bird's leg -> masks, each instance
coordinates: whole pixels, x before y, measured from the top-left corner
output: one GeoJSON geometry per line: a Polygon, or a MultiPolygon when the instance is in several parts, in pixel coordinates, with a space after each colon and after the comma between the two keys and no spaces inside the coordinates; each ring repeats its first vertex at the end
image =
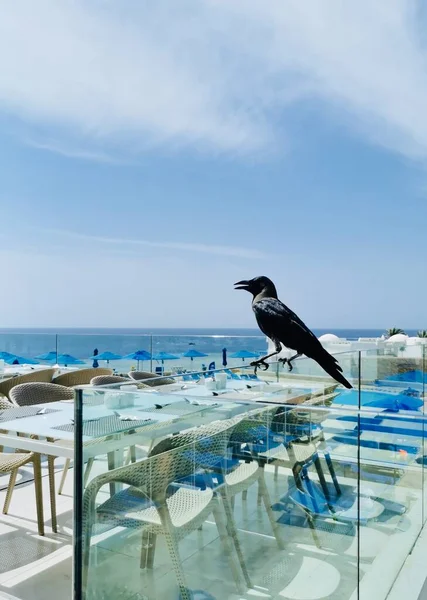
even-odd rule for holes
{"type": "Polygon", "coordinates": [[[262,365],[264,366],[264,370],[266,370],[269,368],[269,364],[265,361],[269,358],[278,354],[281,350],[281,348],[279,349],[278,350],[276,346],[276,351],[264,356],[257,360],[250,363],[250,367],[251,366],[255,367],[255,375],[256,373],[258,368],[262,365]]]}
{"type": "Polygon", "coordinates": [[[283,364],[288,364],[288,368],[289,372],[292,372],[293,368],[292,364],[291,364],[293,360],[294,360],[302,355],[301,353],[296,353],[296,354],[289,358],[281,359],[279,359],[279,362],[283,362],[283,364]]]}
{"type": "Polygon", "coordinates": [[[269,365],[265,360],[264,358],[256,361],[251,362],[250,365],[254,367],[254,373],[256,376],[258,368],[262,365],[264,366],[264,370],[266,371],[269,367],[269,365]]]}

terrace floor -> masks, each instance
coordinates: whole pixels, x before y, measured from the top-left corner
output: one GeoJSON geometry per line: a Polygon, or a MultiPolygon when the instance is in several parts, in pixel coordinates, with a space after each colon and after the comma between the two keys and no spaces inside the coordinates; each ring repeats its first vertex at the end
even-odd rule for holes
{"type": "MultiPolygon", "coordinates": [[[[237,498],[234,512],[244,557],[254,586],[242,594],[238,593],[214,523],[210,519],[198,530],[180,542],[181,559],[190,590],[207,590],[214,600],[268,599],[273,600],[354,600],[357,596],[357,577],[361,577],[361,600],[385,599],[417,537],[422,516],[421,490],[414,487],[414,473],[408,472],[399,485],[386,487],[369,482],[366,492],[377,500],[404,504],[407,509],[404,515],[390,513],[360,528],[360,536],[338,527],[332,522],[317,531],[321,548],[317,547],[309,528],[281,523],[281,534],[286,547],[282,551],[277,546],[264,508],[257,505],[257,488],[250,489],[247,499],[237,498]],[[357,557],[359,549],[361,558],[359,572],[357,557]]],[[[38,536],[32,483],[24,479],[30,472],[31,466],[20,484],[16,486],[9,515],[0,515],[0,597],[12,600],[53,600],[72,597],[72,473],[70,469],[63,495],[57,497],[59,534],[52,534],[50,530],[47,477],[43,478],[46,524],[45,537],[38,536]]],[[[89,600],[140,600],[145,599],[178,600],[179,595],[166,546],[160,537],[156,550],[154,569],[150,572],[140,570],[141,532],[117,528],[94,536],[89,583],[89,600]]],[[[286,493],[289,472],[282,468],[276,481],[271,469],[267,468],[266,478],[273,504],[286,493]]],[[[105,471],[104,461],[96,461],[94,474],[105,471]]],[[[341,483],[355,486],[355,480],[340,477],[341,483]]],[[[0,492],[0,503],[4,502],[5,490],[0,492]]],[[[412,599],[408,589],[404,600],[412,599]]],[[[276,510],[275,515],[279,519],[283,513],[276,510]]],[[[60,468],[57,474],[57,486],[61,473],[60,468]]]]}

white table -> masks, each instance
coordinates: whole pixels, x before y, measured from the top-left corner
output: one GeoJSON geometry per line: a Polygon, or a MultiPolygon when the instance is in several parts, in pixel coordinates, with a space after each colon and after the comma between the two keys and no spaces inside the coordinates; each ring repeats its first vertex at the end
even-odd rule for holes
{"type": "MultiPolygon", "coordinates": [[[[184,399],[179,396],[147,393],[133,393],[134,406],[120,409],[110,409],[105,407],[104,403],[83,406],[83,421],[112,416],[115,410],[121,414],[135,416],[139,420],[152,419],[146,426],[132,421],[125,421],[126,430],[109,432],[97,437],[87,435],[83,437],[83,455],[84,461],[97,456],[107,455],[109,470],[123,464],[123,448],[139,445],[153,444],[156,439],[247,410],[246,405],[242,403],[224,407],[217,401],[205,401],[198,405],[189,403],[187,413],[184,399]],[[169,405],[175,407],[171,413],[166,412],[168,407],[152,410],[156,402],[162,405],[169,405]],[[184,406],[179,410],[180,404],[184,406]]],[[[55,427],[68,424],[72,425],[74,417],[74,401],[60,401],[37,405],[33,408],[56,411],[0,421],[0,428],[9,433],[0,435],[0,444],[7,448],[20,449],[55,457],[74,459],[74,431],[64,431],[55,427]],[[43,440],[23,436],[37,436],[43,440]],[[46,441],[52,438],[56,441],[46,441]]],[[[83,399],[92,402],[98,397],[87,390],[83,399]]],[[[5,418],[7,410],[0,413],[5,418]]]]}
{"type": "MultiPolygon", "coordinates": [[[[210,398],[225,402],[231,401],[242,402],[286,404],[287,403],[292,404],[294,399],[302,397],[303,390],[296,388],[294,384],[271,383],[269,384],[261,381],[249,380],[236,380],[232,379],[227,381],[226,389],[220,390],[212,390],[207,388],[203,383],[179,382],[155,388],[161,393],[168,393],[185,397],[204,398],[210,398]]],[[[310,390],[306,390],[306,394],[310,394],[310,390]]]]}

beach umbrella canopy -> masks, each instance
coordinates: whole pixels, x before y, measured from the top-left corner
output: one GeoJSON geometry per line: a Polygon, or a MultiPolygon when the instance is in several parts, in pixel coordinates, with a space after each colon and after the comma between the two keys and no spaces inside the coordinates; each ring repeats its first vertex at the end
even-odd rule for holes
{"type": "Polygon", "coordinates": [[[161,351],[162,352],[155,353],[152,358],[157,361],[161,361],[163,365],[165,360],[174,360],[179,359],[179,357],[170,353],[161,351]]]}
{"type": "Polygon", "coordinates": [[[2,359],[8,364],[39,364],[39,361],[34,359],[22,357],[19,356],[8,352],[1,352],[0,355],[0,359],[2,359]]]}
{"type": "Polygon", "coordinates": [[[242,359],[242,361],[243,361],[248,358],[257,358],[259,357],[259,353],[257,353],[243,349],[236,352],[230,355],[230,358],[242,359]]]}
{"type": "Polygon", "coordinates": [[[149,360],[151,359],[151,355],[148,351],[144,350],[139,350],[137,351],[129,354],[123,357],[124,359],[135,360],[140,361],[149,360]]]}
{"type": "Polygon", "coordinates": [[[51,351],[37,356],[35,357],[36,359],[45,361],[56,360],[57,353],[55,352],[57,351],[51,351]]]}
{"type": "Polygon", "coordinates": [[[192,362],[194,359],[195,358],[199,358],[208,356],[208,354],[201,352],[194,348],[192,348],[186,352],[183,356],[191,359],[192,362]]]}
{"type": "Polygon", "coordinates": [[[100,361],[98,360],[103,360],[107,361],[107,365],[108,364],[110,360],[117,360],[122,359],[122,356],[108,351],[106,351],[100,354],[93,355],[90,359],[100,361]]]}
{"type": "Polygon", "coordinates": [[[144,350],[139,350],[137,351],[129,354],[123,357],[124,358],[130,360],[136,360],[138,364],[138,369],[139,367],[139,363],[145,360],[149,360],[151,359],[151,355],[148,351],[144,350]]]}
{"type": "Polygon", "coordinates": [[[228,349],[224,348],[222,350],[222,364],[225,368],[227,365],[227,350],[228,349]]]}
{"type": "Polygon", "coordinates": [[[59,354],[57,358],[57,363],[55,364],[67,366],[70,365],[85,364],[84,360],[79,359],[68,354],[59,354]]]}
{"type": "Polygon", "coordinates": [[[417,410],[423,406],[423,402],[421,399],[401,394],[398,395],[379,398],[379,399],[368,403],[363,406],[366,407],[373,407],[382,408],[391,412],[397,412],[400,410],[417,410]]]}

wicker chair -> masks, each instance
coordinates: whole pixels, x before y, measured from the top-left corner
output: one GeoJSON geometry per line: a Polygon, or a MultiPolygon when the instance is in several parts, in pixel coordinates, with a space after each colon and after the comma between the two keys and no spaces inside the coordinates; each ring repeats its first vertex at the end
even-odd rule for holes
{"type": "Polygon", "coordinates": [[[29,406],[44,403],[66,400],[70,400],[74,399],[74,391],[68,387],[52,383],[47,383],[31,382],[18,385],[11,389],[10,394],[10,401],[17,406],[29,406]]]}
{"type": "MultiPolygon", "coordinates": [[[[158,453],[149,458],[98,476],[89,484],[84,494],[83,535],[83,589],[87,589],[87,584],[91,533],[97,519],[100,523],[131,528],[143,528],[143,546],[151,536],[155,539],[159,535],[165,536],[172,564],[180,591],[182,600],[190,600],[190,595],[180,560],[178,542],[191,532],[198,529],[205,521],[209,515],[213,514],[224,549],[229,559],[238,590],[242,594],[244,590],[239,563],[235,559],[230,541],[236,542],[237,538],[225,524],[219,495],[210,486],[203,490],[190,487],[178,487],[175,493],[169,494],[168,487],[184,477],[190,477],[198,467],[205,468],[199,461],[213,456],[216,460],[225,457],[232,421],[222,421],[168,439],[169,452],[160,451],[166,445],[165,441],[157,446],[158,453]],[[96,498],[101,487],[112,482],[119,482],[131,486],[115,495],[96,508],[96,498]]],[[[148,556],[143,550],[141,567],[151,567],[154,551],[148,556]]]]}
{"type": "MultiPolygon", "coordinates": [[[[14,406],[30,406],[38,404],[68,399],[72,399],[74,395],[70,389],[50,383],[40,382],[26,382],[13,387],[10,391],[10,397],[14,406]]],[[[56,505],[54,471],[54,456],[48,455],[48,468],[50,496],[52,527],[53,531],[57,532],[56,505]]],[[[34,465],[34,472],[37,499],[41,493],[41,480],[40,457],[37,453],[31,453],[30,458],[25,459],[29,454],[21,455],[24,465],[27,462],[32,461],[34,465]]],[[[9,506],[17,475],[17,467],[15,466],[12,472],[7,493],[5,505],[3,512],[7,512],[9,506]]],[[[38,513],[39,531],[43,523],[43,510],[41,507],[41,517],[38,513]]],[[[37,500],[38,503],[37,508],[39,514],[39,505],[42,500],[37,500]]],[[[0,470],[3,467],[0,461],[0,470]]]]}
{"type": "MultiPolygon", "coordinates": [[[[327,419],[330,413],[328,409],[322,407],[329,406],[338,394],[333,392],[323,396],[319,395],[310,397],[307,401],[294,407],[290,406],[283,412],[277,413],[274,419],[274,424],[277,431],[298,437],[303,433],[299,442],[303,443],[314,442],[319,443],[324,441],[324,435],[321,423],[327,419]],[[318,407],[314,409],[311,407],[318,407]]],[[[296,460],[293,451],[294,443],[290,446],[286,447],[282,445],[272,449],[267,452],[265,457],[274,464],[274,474],[276,480],[278,476],[278,470],[280,466],[285,467],[292,468],[296,460]]]]}
{"type": "MultiPolygon", "coordinates": [[[[11,400],[15,405],[26,406],[50,402],[65,400],[73,400],[75,395],[74,391],[71,387],[67,387],[52,383],[51,384],[41,383],[27,383],[16,387],[11,392],[11,400]]],[[[65,483],[67,474],[71,464],[71,459],[67,458],[65,462],[58,491],[58,495],[62,493],[65,483]]],[[[91,456],[87,461],[84,477],[84,485],[86,484],[95,459],[91,456]]],[[[47,457],[50,462],[49,466],[54,473],[54,461],[55,457],[47,457]]],[[[63,441],[61,444],[69,446],[69,442],[63,441]]]]}
{"type": "MultiPolygon", "coordinates": [[[[71,400],[75,397],[72,389],[52,383],[44,383],[34,382],[32,383],[24,383],[14,387],[10,392],[10,398],[14,405],[19,406],[28,406],[64,400],[71,400]]],[[[55,532],[57,528],[56,521],[56,503],[55,492],[54,465],[55,457],[48,454],[48,468],[50,488],[50,495],[52,515],[52,527],[55,532]]],[[[68,460],[63,470],[68,470],[69,462],[68,460]]],[[[54,441],[51,438],[47,441],[54,441]]]]}
{"type": "Polygon", "coordinates": [[[34,370],[33,372],[18,376],[7,379],[0,382],[0,395],[3,395],[9,398],[9,394],[11,389],[16,386],[24,383],[31,382],[51,382],[56,369],[45,369],[41,370],[34,370]]]}
{"type": "Polygon", "coordinates": [[[141,382],[148,386],[153,387],[175,383],[176,379],[169,377],[162,377],[150,372],[140,371],[130,371],[128,374],[130,378],[136,381],[141,382]]]}
{"type": "Polygon", "coordinates": [[[84,385],[89,384],[91,380],[96,376],[108,375],[112,375],[113,371],[107,368],[102,368],[92,368],[80,369],[66,373],[62,374],[55,378],[52,382],[61,385],[68,387],[72,387],[80,385],[84,385]]]}
{"type": "MultiPolygon", "coordinates": [[[[6,474],[10,473],[10,477],[3,509],[3,514],[7,514],[9,510],[11,500],[19,468],[31,462],[33,463],[34,475],[35,494],[37,514],[38,531],[39,535],[44,536],[44,530],[43,501],[42,490],[42,478],[40,454],[32,452],[17,451],[14,453],[0,453],[0,474],[6,474]]],[[[51,504],[51,508],[52,528],[55,533],[57,529],[56,518],[55,503],[51,504]]],[[[50,494],[54,499],[54,490],[51,489],[50,494]]],[[[51,483],[51,476],[49,476],[49,483],[51,483]]]]}
{"type": "Polygon", "coordinates": [[[99,386],[115,384],[126,383],[130,383],[133,381],[128,378],[116,375],[108,374],[110,375],[101,375],[94,377],[89,381],[92,386],[99,386]]]}

